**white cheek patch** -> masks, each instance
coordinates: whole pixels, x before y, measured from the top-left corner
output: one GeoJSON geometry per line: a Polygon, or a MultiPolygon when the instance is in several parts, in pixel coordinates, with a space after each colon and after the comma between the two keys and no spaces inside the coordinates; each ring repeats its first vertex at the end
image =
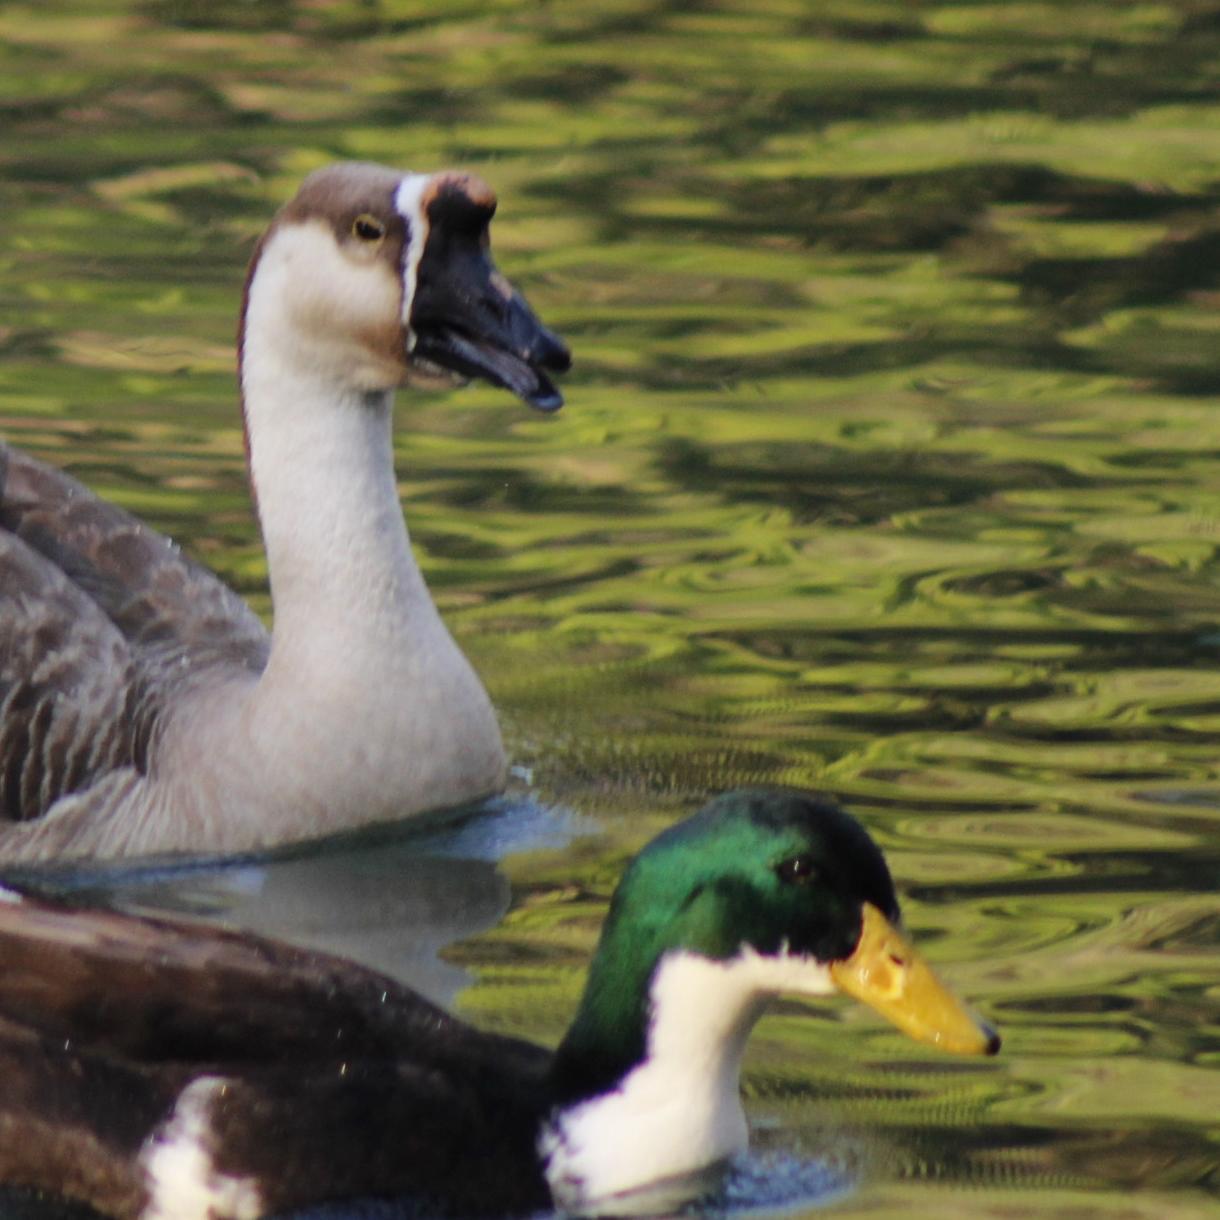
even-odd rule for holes
{"type": "Polygon", "coordinates": [[[423,205],[423,196],[435,175],[408,174],[402,180],[394,196],[395,207],[406,223],[408,240],[403,259],[403,289],[402,320],[407,336],[407,350],[412,351],[417,341],[410,323],[419,266],[429,232],[429,224],[423,205]]]}

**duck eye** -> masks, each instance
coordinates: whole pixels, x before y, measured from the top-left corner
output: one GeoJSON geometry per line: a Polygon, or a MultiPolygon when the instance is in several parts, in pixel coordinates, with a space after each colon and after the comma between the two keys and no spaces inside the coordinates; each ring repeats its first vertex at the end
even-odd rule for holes
{"type": "Polygon", "coordinates": [[[805,855],[796,855],[780,862],[775,868],[776,874],[781,882],[790,885],[802,885],[808,882],[815,874],[817,870],[816,865],[812,857],[805,855]]]}
{"type": "Polygon", "coordinates": [[[368,213],[360,214],[352,223],[352,234],[362,241],[369,242],[380,240],[385,234],[385,227],[383,223],[368,213]]]}

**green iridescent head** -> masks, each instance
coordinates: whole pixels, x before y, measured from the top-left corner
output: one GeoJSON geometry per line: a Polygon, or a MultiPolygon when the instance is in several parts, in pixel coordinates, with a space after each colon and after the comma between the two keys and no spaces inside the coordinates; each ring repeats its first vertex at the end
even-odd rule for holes
{"type": "Polygon", "coordinates": [[[655,838],[629,866],[612,900],[578,1015],[560,1051],[557,1066],[560,1093],[572,1097],[600,1091],[645,1056],[650,980],[664,955],[679,949],[714,960],[728,961],[747,949],[769,956],[785,952],[827,962],[849,957],[860,939],[863,904],[872,904],[893,924],[900,918],[893,885],[882,854],[863,827],[827,796],[803,791],[758,789],[729,792],[655,838]]]}

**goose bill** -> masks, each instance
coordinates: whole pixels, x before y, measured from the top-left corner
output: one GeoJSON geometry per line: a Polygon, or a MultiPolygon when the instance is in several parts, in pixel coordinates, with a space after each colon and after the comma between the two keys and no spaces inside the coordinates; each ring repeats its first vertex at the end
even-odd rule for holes
{"type": "Polygon", "coordinates": [[[542,324],[521,294],[497,271],[479,234],[486,235],[485,221],[482,229],[434,223],[421,260],[410,317],[411,361],[446,370],[466,378],[479,378],[512,392],[538,410],[549,412],[561,407],[564,399],[547,373],[564,373],[571,365],[569,350],[560,338],[542,324]]]}
{"type": "Polygon", "coordinates": [[[830,963],[830,974],[839,989],[873,1008],[912,1038],[951,1052],[963,1054],[995,1054],[1000,1046],[999,1034],[958,1000],[936,976],[927,962],[902,933],[872,904],[864,903],[862,910],[862,931],[855,951],[846,959],[830,963]]]}
{"type": "Polygon", "coordinates": [[[468,379],[478,378],[510,391],[536,409],[546,412],[557,410],[563,403],[562,395],[545,371],[512,352],[455,329],[418,330],[412,354],[413,362],[429,371],[428,366],[468,379]]]}

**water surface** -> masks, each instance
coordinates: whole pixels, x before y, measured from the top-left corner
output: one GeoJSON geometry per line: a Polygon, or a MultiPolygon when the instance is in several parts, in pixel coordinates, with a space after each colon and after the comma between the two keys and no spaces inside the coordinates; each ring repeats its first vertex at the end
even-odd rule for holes
{"type": "Polygon", "coordinates": [[[741,783],[787,782],[837,791],[887,849],[913,932],[956,985],[1005,1031],[1004,1055],[982,1064],[936,1058],[842,1001],[784,1006],[759,1027],[745,1081],[761,1154],[850,1164],[855,1185],[825,1203],[838,1216],[1196,1217],[1217,1211],[1220,1096],[1220,748],[1220,345],[1220,11],[1214,3],[935,3],[627,0],[335,3],[69,2],[0,6],[0,417],[5,436],[60,464],[182,541],[267,612],[265,569],[245,489],[230,347],[243,264],[256,233],[305,172],[338,156],[478,170],[499,190],[498,260],[576,352],[564,413],[544,421],[492,390],[402,397],[397,434],[404,506],[431,586],[498,703],[518,773],[513,799],[557,815],[568,830],[504,844],[513,904],[500,924],[448,954],[478,979],[457,1005],[481,1025],[555,1040],[564,1028],[612,881],[630,852],[710,792],[741,783]]]}

